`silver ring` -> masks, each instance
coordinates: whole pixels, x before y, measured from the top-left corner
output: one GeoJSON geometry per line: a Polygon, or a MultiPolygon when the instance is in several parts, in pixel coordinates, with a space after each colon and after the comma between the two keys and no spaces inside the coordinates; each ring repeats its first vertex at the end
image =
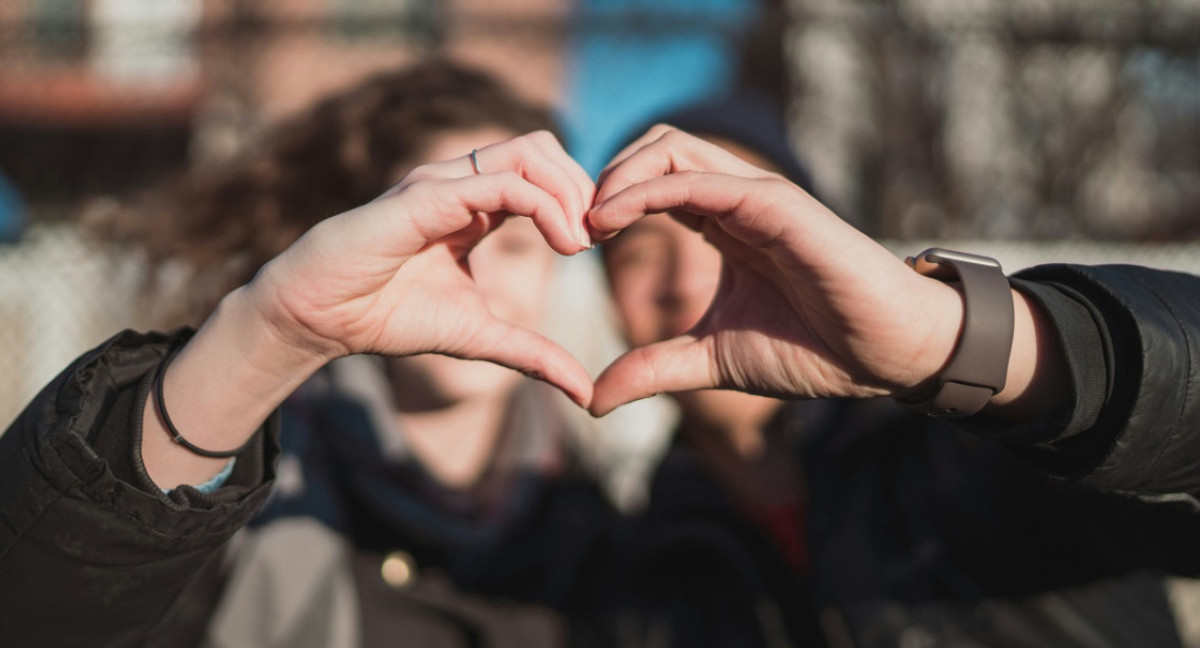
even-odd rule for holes
{"type": "Polygon", "coordinates": [[[469,156],[472,167],[474,171],[475,175],[479,175],[483,174],[480,168],[477,157],[477,149],[473,149],[469,156]]]}

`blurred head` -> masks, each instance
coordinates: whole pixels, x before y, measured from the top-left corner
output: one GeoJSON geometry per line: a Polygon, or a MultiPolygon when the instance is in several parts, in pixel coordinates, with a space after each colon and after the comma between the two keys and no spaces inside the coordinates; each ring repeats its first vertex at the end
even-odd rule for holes
{"type": "MultiPolygon", "coordinates": [[[[631,346],[641,346],[675,337],[691,329],[705,313],[719,285],[723,264],[719,252],[698,233],[680,224],[666,213],[644,218],[602,246],[604,263],[615,303],[622,320],[626,337],[631,346]]],[[[755,96],[732,98],[694,107],[658,120],[686,130],[729,151],[753,165],[780,174],[809,190],[811,185],[807,172],[786,146],[786,139],[778,110],[768,100],[755,96]]],[[[774,408],[773,401],[735,392],[715,390],[672,395],[682,406],[686,418],[719,425],[732,418],[774,408]]]]}
{"type": "Polygon", "coordinates": [[[109,238],[133,241],[146,251],[154,270],[167,262],[183,262],[194,272],[188,283],[190,301],[166,324],[199,323],[228,290],[248,282],[262,265],[281,252],[317,222],[372,200],[413,167],[454,150],[455,155],[511,135],[555,127],[548,109],[523,101],[492,76],[443,60],[432,60],[374,77],[327,98],[304,113],[270,129],[242,158],[218,168],[195,170],[157,189],[140,205],[108,228],[109,238]]]}
{"type": "MultiPolygon", "coordinates": [[[[546,298],[552,279],[557,257],[528,218],[511,218],[483,240],[469,255],[469,266],[491,312],[497,317],[513,324],[535,330],[542,328],[546,298]]],[[[487,362],[461,360],[439,355],[426,354],[389,360],[402,409],[439,408],[464,399],[506,394],[517,386],[523,378],[519,373],[487,362]]],[[[447,131],[430,140],[420,160],[415,164],[450,159],[469,154],[471,150],[521,134],[495,125],[480,129],[447,131]]],[[[407,169],[397,171],[396,181],[403,176],[407,169]]]]}

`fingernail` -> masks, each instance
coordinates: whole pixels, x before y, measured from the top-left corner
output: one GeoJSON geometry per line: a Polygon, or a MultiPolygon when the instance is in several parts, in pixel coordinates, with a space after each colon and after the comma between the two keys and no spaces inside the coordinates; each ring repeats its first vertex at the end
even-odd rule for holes
{"type": "Polygon", "coordinates": [[[587,232],[586,226],[581,222],[576,227],[577,231],[576,234],[578,242],[582,245],[584,249],[592,249],[593,244],[587,232]]]}

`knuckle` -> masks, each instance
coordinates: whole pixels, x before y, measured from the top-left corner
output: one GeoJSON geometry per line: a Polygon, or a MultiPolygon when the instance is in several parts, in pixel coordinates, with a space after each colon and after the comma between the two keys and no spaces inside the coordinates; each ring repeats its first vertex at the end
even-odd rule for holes
{"type": "Polygon", "coordinates": [[[651,127],[649,132],[657,137],[661,137],[673,131],[678,131],[677,128],[669,124],[660,122],[651,127]]]}
{"type": "Polygon", "coordinates": [[[407,194],[418,197],[424,197],[435,192],[435,186],[440,183],[436,179],[428,177],[423,177],[413,178],[411,177],[405,182],[402,190],[407,194]]]}
{"type": "Polygon", "coordinates": [[[521,153],[527,155],[541,151],[538,142],[541,139],[538,135],[538,131],[519,136],[515,141],[521,153]]]}
{"type": "Polygon", "coordinates": [[[773,194],[781,196],[786,195],[794,195],[800,188],[788,180],[781,175],[774,174],[769,175],[756,180],[764,185],[764,190],[773,194]]]}
{"type": "Polygon", "coordinates": [[[528,134],[528,136],[531,140],[548,144],[557,144],[559,139],[550,131],[546,129],[539,129],[528,134]]]}
{"type": "Polygon", "coordinates": [[[668,129],[662,135],[660,139],[665,143],[672,145],[676,145],[687,141],[692,138],[685,132],[673,127],[667,127],[668,129]]]}
{"type": "Polygon", "coordinates": [[[436,177],[431,169],[427,164],[413,169],[405,176],[404,183],[409,186],[416,183],[429,181],[436,177]]]}

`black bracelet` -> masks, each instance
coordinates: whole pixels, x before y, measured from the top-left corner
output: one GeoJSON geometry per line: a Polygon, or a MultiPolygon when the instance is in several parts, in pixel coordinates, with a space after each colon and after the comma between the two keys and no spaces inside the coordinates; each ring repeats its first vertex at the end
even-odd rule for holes
{"type": "Polygon", "coordinates": [[[163,385],[166,369],[180,351],[184,345],[180,345],[170,352],[159,366],[154,381],[154,397],[162,421],[175,443],[198,455],[211,458],[230,458],[239,454],[253,443],[258,435],[257,431],[240,447],[230,451],[214,451],[206,450],[194,445],[185,439],[175,427],[170,418],[167,411],[163,394],[163,385]]]}

